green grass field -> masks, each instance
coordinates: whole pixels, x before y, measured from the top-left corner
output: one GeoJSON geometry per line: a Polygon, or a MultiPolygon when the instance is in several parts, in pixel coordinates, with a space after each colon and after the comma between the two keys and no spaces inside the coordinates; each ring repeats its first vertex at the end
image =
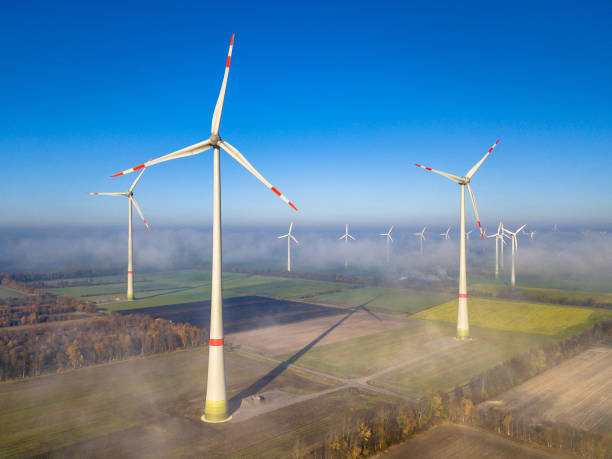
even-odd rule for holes
{"type": "MultiPolygon", "coordinates": [[[[455,326],[438,322],[418,320],[413,325],[380,333],[315,347],[296,360],[296,364],[346,378],[364,377],[394,366],[409,363],[406,367],[396,370],[374,379],[374,384],[389,388],[410,395],[420,395],[431,389],[447,389],[467,381],[484,370],[532,347],[551,340],[551,337],[540,335],[508,332],[475,327],[472,331],[473,340],[464,342],[454,340],[455,326]]],[[[284,359],[290,358],[292,354],[286,354],[278,357],[284,359]]]]}
{"type": "Polygon", "coordinates": [[[26,294],[19,291],[2,286],[0,286],[0,299],[26,296],[26,294]]]}
{"type": "MultiPolygon", "coordinates": [[[[89,301],[103,302],[102,307],[109,310],[126,310],[138,308],[161,306],[198,301],[210,300],[210,272],[201,270],[182,270],[176,271],[135,275],[135,292],[136,300],[131,302],[121,301],[112,301],[118,298],[125,299],[125,278],[121,276],[106,276],[92,279],[105,284],[66,287],[49,289],[51,293],[73,297],[89,301]]],[[[281,299],[312,297],[323,293],[352,288],[350,284],[300,279],[233,273],[223,273],[223,298],[230,298],[249,295],[264,296],[281,299]]],[[[84,281],[85,279],[71,279],[68,281],[84,281]]]]}
{"type": "MultiPolygon", "coordinates": [[[[514,289],[519,293],[534,299],[541,298],[550,302],[555,302],[563,299],[566,304],[573,304],[582,305],[589,300],[593,300],[596,303],[605,303],[612,304],[612,293],[603,292],[570,290],[536,287],[525,287],[519,286],[514,289]]],[[[481,292],[487,294],[496,296],[501,292],[508,289],[505,285],[490,283],[478,283],[470,285],[469,290],[474,292],[474,296],[481,292]]]]}
{"type": "Polygon", "coordinates": [[[381,375],[369,383],[409,396],[417,396],[425,394],[432,390],[448,390],[455,386],[466,383],[473,377],[485,370],[526,351],[530,348],[540,345],[553,339],[542,335],[507,332],[482,328],[472,327],[471,332],[472,340],[464,342],[458,347],[449,352],[439,353],[409,366],[381,375]]]}
{"type": "MultiPolygon", "coordinates": [[[[49,450],[112,433],[120,433],[133,427],[157,422],[176,412],[180,413],[179,419],[192,415],[197,419],[201,413],[206,384],[207,349],[203,347],[186,351],[169,353],[80,369],[63,374],[51,375],[23,380],[0,383],[0,457],[42,454],[49,450]]],[[[226,354],[226,369],[229,398],[272,370],[274,363],[247,358],[230,352],[226,354]]],[[[310,377],[304,377],[288,369],[267,385],[265,390],[278,389],[293,393],[298,387],[301,393],[312,393],[333,387],[333,383],[310,377]]]]}
{"type": "MultiPolygon", "coordinates": [[[[526,333],[535,333],[560,338],[571,336],[591,326],[597,322],[612,318],[612,311],[608,310],[566,306],[549,305],[540,303],[531,303],[471,297],[469,301],[469,315],[470,325],[487,328],[526,333]]],[[[455,299],[446,303],[418,313],[413,317],[429,320],[439,321],[451,324],[457,323],[457,304],[455,299]]]]}
{"type": "Polygon", "coordinates": [[[331,304],[348,305],[356,306],[367,303],[367,308],[387,311],[402,312],[411,314],[443,303],[449,300],[455,296],[447,293],[421,291],[413,289],[401,288],[367,287],[360,288],[346,289],[341,291],[317,296],[312,299],[314,301],[331,304]]]}

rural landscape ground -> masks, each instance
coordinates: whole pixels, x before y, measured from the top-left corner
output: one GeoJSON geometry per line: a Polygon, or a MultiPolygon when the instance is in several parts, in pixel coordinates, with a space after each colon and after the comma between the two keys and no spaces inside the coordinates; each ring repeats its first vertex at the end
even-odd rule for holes
{"type": "MultiPolygon", "coordinates": [[[[402,402],[415,402],[437,391],[448,391],[468,383],[484,371],[525,352],[577,334],[612,317],[612,309],[570,305],[584,303],[586,295],[600,305],[610,301],[611,294],[540,288],[538,294],[550,299],[550,303],[486,297],[505,287],[493,281],[472,286],[483,296],[470,299],[471,341],[455,340],[456,301],[451,287],[396,288],[250,274],[224,273],[224,325],[226,332],[226,372],[232,420],[224,424],[201,423],[206,382],[207,346],[104,363],[58,373],[0,383],[0,456],[54,455],[123,457],[146,455],[156,457],[178,456],[277,457],[303,455],[329,438],[330,432],[351,420],[402,402]],[[556,304],[561,297],[571,304],[556,304]]],[[[598,345],[498,396],[481,404],[483,409],[493,404],[519,409],[527,418],[567,422],[579,428],[608,434],[612,425],[611,386],[612,346],[598,345]]],[[[95,300],[104,315],[114,311],[120,314],[142,313],[207,329],[209,318],[209,272],[194,270],[142,274],[136,281],[137,301],[123,302],[123,276],[100,276],[47,282],[47,291],[87,301],[95,300]]],[[[415,437],[388,455],[402,458],[412,447],[419,458],[463,454],[469,443],[474,449],[473,458],[495,453],[499,457],[548,457],[565,452],[520,444],[496,434],[464,426],[442,426],[415,437]]],[[[5,298],[25,294],[3,286],[0,293],[5,298]]],[[[93,320],[100,312],[80,320],[93,320]]]]}

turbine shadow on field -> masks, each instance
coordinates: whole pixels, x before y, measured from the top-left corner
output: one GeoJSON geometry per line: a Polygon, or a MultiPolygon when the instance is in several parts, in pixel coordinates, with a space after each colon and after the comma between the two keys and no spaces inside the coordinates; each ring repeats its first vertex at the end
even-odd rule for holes
{"type": "Polygon", "coordinates": [[[360,309],[364,310],[378,320],[381,320],[365,306],[376,300],[381,295],[377,295],[366,302],[353,308],[342,318],[328,329],[289,358],[279,364],[272,370],[248,387],[241,391],[229,400],[229,409],[230,413],[235,412],[240,406],[242,399],[257,394],[266,386],[286,370],[290,365],[294,363],[330,333],[360,309]]]}

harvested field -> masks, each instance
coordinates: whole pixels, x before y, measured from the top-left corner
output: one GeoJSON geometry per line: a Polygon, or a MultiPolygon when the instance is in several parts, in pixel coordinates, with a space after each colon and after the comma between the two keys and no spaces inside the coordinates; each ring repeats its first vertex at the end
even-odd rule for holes
{"type": "Polygon", "coordinates": [[[545,421],[564,422],[580,429],[601,433],[612,433],[612,347],[597,347],[586,351],[504,393],[496,399],[481,403],[479,409],[495,406],[512,411],[524,418],[536,422],[545,421]]]}
{"type": "MultiPolygon", "coordinates": [[[[336,402],[348,410],[366,400],[365,405],[370,406],[381,400],[371,394],[329,394],[327,400],[309,400],[298,414],[290,407],[262,415],[232,427],[200,423],[206,386],[207,347],[185,351],[163,354],[80,369],[75,371],[0,384],[0,458],[13,455],[28,456],[69,448],[64,454],[82,458],[85,451],[104,451],[104,457],[142,456],[147,451],[157,457],[171,457],[170,451],[181,448],[208,448],[219,447],[228,454],[246,448],[258,449],[257,445],[273,440],[274,436],[284,434],[287,439],[297,439],[296,429],[306,428],[316,436],[325,435],[330,422],[339,422],[341,414],[336,411],[336,402]],[[222,447],[227,434],[233,440],[222,447]],[[267,426],[268,433],[262,432],[263,426],[267,426]],[[138,442],[145,437],[148,443],[138,442]]],[[[278,373],[274,363],[243,357],[231,352],[226,352],[228,397],[246,394],[258,381],[266,380],[262,390],[280,390],[289,394],[311,394],[335,387],[334,383],[288,369],[278,373]]]]}
{"type": "Polygon", "coordinates": [[[319,346],[367,335],[370,335],[408,325],[415,322],[407,318],[366,310],[362,308],[341,309],[341,314],[326,315],[297,322],[285,323],[267,327],[256,328],[246,331],[228,333],[227,338],[233,344],[243,345],[261,353],[272,355],[279,355],[309,347],[319,346]]]}
{"type": "Polygon", "coordinates": [[[491,458],[502,459],[529,458],[552,458],[565,457],[556,451],[537,448],[510,440],[495,434],[460,425],[446,424],[431,429],[400,445],[393,446],[386,451],[376,457],[383,459],[401,459],[411,457],[424,459],[455,458],[487,459],[491,458]]]}
{"type": "MultiPolygon", "coordinates": [[[[588,328],[592,327],[595,323],[612,318],[612,311],[579,307],[564,306],[480,298],[471,298],[469,302],[469,315],[470,325],[508,331],[542,334],[562,338],[574,335],[588,328]]],[[[456,323],[457,317],[457,301],[453,300],[439,306],[417,313],[414,317],[423,319],[440,321],[448,323],[456,323]]]]}
{"type": "MultiPolygon", "coordinates": [[[[278,325],[305,321],[324,317],[328,318],[346,314],[345,309],[310,304],[303,302],[298,302],[253,296],[243,296],[243,297],[227,299],[223,301],[223,312],[224,330],[226,334],[278,325]]],[[[122,314],[148,314],[155,318],[163,318],[177,323],[185,322],[208,330],[210,321],[210,301],[197,302],[121,311],[122,314]]],[[[337,321],[333,317],[331,321],[337,321]]]]}

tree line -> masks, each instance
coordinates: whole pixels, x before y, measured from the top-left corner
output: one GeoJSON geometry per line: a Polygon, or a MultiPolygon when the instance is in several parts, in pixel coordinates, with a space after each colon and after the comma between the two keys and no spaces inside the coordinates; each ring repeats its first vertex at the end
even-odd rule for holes
{"type": "Polygon", "coordinates": [[[72,319],[77,312],[96,312],[96,304],[89,302],[85,302],[69,297],[64,296],[58,297],[53,295],[45,294],[43,295],[38,295],[0,299],[0,327],[7,327],[30,324],[59,321],[72,319]]]}
{"type": "Polygon", "coordinates": [[[505,435],[512,439],[533,443],[590,458],[600,458],[609,457],[612,450],[612,434],[600,434],[576,428],[564,422],[545,422],[535,423],[522,417],[517,413],[495,406],[476,407],[480,402],[496,396],[550,368],[584,351],[593,345],[612,338],[612,320],[600,323],[576,336],[533,349],[485,371],[466,384],[447,391],[432,392],[413,402],[401,402],[395,405],[385,405],[358,418],[352,415],[330,432],[326,441],[305,451],[296,442],[295,453],[296,457],[347,458],[365,457],[381,451],[392,445],[409,439],[416,433],[424,431],[440,423],[449,422],[470,425],[505,435]]]}
{"type": "Polygon", "coordinates": [[[145,315],[128,315],[111,314],[85,321],[60,323],[53,326],[22,328],[8,328],[0,330],[0,380],[19,378],[57,372],[110,361],[124,359],[129,357],[159,353],[199,346],[207,342],[207,333],[197,327],[184,323],[178,324],[159,318],[155,319],[145,315]]]}

